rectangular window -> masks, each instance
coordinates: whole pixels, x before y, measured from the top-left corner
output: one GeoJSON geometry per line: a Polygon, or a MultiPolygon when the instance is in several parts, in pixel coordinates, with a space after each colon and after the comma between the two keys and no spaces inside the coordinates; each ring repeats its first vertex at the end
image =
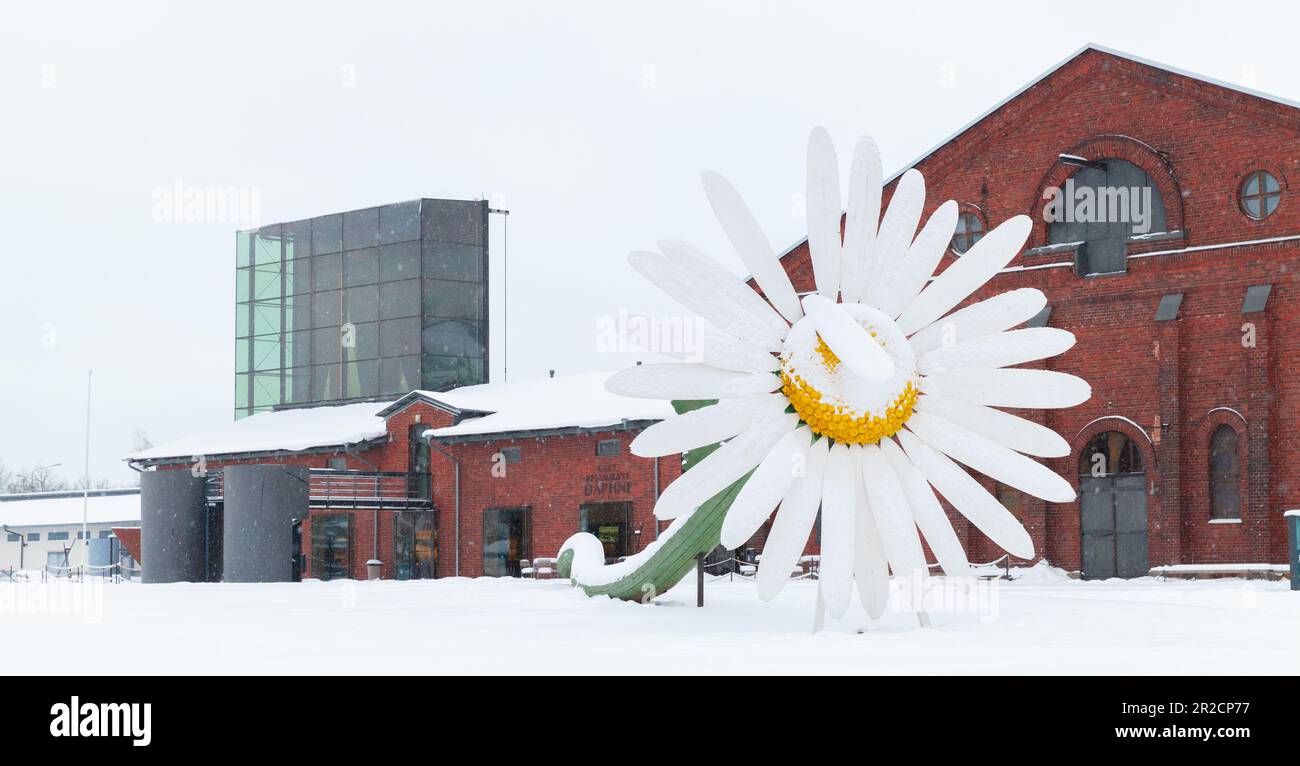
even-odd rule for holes
{"type": "Polygon", "coordinates": [[[30,542],[35,542],[40,540],[40,532],[28,532],[27,535],[27,540],[30,542]]]}
{"type": "Polygon", "coordinates": [[[113,537],[113,532],[110,530],[100,530],[98,534],[98,539],[107,539],[113,537]]]}
{"type": "Polygon", "coordinates": [[[379,210],[380,241],[386,244],[414,240],[418,240],[420,236],[420,200],[383,206],[379,210]]]}
{"type": "Polygon", "coordinates": [[[517,446],[505,447],[500,449],[504,462],[508,464],[517,464],[522,462],[522,448],[517,446]]]}
{"type": "Polygon", "coordinates": [[[351,514],[325,514],[312,516],[310,533],[312,550],[311,572],[313,576],[323,580],[342,579],[350,577],[351,569],[351,526],[352,518],[351,514]]]}
{"type": "Polygon", "coordinates": [[[47,539],[51,541],[60,540],[69,540],[69,533],[66,531],[54,531],[47,534],[47,539]]]}
{"type": "Polygon", "coordinates": [[[632,504],[628,502],[587,503],[580,507],[579,518],[579,526],[580,530],[596,536],[604,547],[606,564],[612,564],[633,552],[630,548],[632,534],[631,523],[631,514],[632,504]]]}
{"type": "Polygon", "coordinates": [[[602,457],[615,456],[620,454],[621,445],[621,441],[617,439],[605,439],[597,441],[596,450],[596,455],[602,457]]]}
{"type": "Polygon", "coordinates": [[[394,577],[399,580],[418,579],[433,579],[436,575],[437,549],[437,534],[434,511],[396,511],[394,515],[394,577]]]}
{"type": "Polygon", "coordinates": [[[17,542],[21,540],[21,535],[17,533],[8,533],[7,538],[8,542],[17,542]]]}
{"type": "Polygon", "coordinates": [[[494,577],[521,577],[521,559],[531,559],[531,543],[530,512],[528,508],[498,508],[485,510],[483,516],[483,554],[484,560],[483,575],[494,577]]]}

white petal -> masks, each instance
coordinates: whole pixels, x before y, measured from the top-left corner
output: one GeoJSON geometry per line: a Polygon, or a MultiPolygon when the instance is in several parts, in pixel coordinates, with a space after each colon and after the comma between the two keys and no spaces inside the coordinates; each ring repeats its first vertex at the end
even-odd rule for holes
{"type": "Polygon", "coordinates": [[[804,299],[805,310],[822,339],[848,369],[866,381],[887,381],[894,375],[895,367],[891,358],[863,326],[845,311],[842,306],[818,294],[808,294],[804,299]]]}
{"type": "Polygon", "coordinates": [[[784,495],[763,549],[763,557],[756,577],[759,598],[767,602],[775,597],[789,580],[791,572],[798,561],[813,528],[821,498],[825,467],[829,451],[829,439],[822,438],[812,443],[807,452],[804,476],[796,477],[784,495]]]}
{"type": "Polygon", "coordinates": [[[844,302],[855,302],[859,300],[866,286],[867,270],[874,256],[876,239],[880,218],[882,166],[879,150],[872,138],[863,136],[855,147],[850,176],[841,261],[840,289],[844,302]]]}
{"type": "Polygon", "coordinates": [[[1001,368],[1051,357],[1063,353],[1075,344],[1075,336],[1070,332],[1056,328],[1036,327],[1009,331],[980,337],[929,351],[918,358],[918,370],[923,374],[957,371],[968,368],[1001,368]]]}
{"type": "Polygon", "coordinates": [[[894,574],[903,578],[925,577],[928,573],[916,526],[902,487],[877,445],[866,445],[861,448],[861,461],[864,485],[872,514],[894,574]]]}
{"type": "Polygon", "coordinates": [[[980,434],[952,423],[936,415],[917,411],[908,419],[907,428],[924,440],[927,444],[954,459],[1002,483],[1048,501],[1062,503],[1071,502],[1076,499],[1076,494],[1069,482],[1040,463],[995,442],[980,434]]]}
{"type": "Polygon", "coordinates": [[[1017,255],[1030,233],[1032,222],[1028,216],[1018,215],[1006,221],[983,237],[960,258],[946,269],[917,296],[898,319],[898,326],[908,336],[938,319],[981,287],[1017,255]]]}
{"type": "Polygon", "coordinates": [[[743,477],[761,461],[778,441],[796,427],[798,419],[794,414],[784,414],[763,421],[729,441],[669,484],[657,501],[654,509],[656,517],[662,519],[674,518],[692,512],[700,505],[743,477]]]}
{"type": "Polygon", "coordinates": [[[832,617],[839,618],[845,614],[851,597],[854,565],[855,490],[854,483],[857,479],[847,446],[839,442],[830,448],[823,480],[822,501],[821,563],[819,575],[827,610],[832,617]]]}
{"type": "Polygon", "coordinates": [[[869,305],[879,307],[883,296],[889,288],[890,275],[900,267],[913,241],[924,205],[925,197],[925,183],[921,172],[910,168],[899,179],[880,225],[875,252],[866,275],[864,301],[869,305]]]}
{"type": "Polygon", "coordinates": [[[661,254],[647,251],[635,251],[628,255],[628,263],[647,279],[685,307],[705,318],[727,334],[769,351],[781,351],[784,335],[772,332],[766,323],[754,317],[749,311],[720,295],[715,286],[699,278],[661,254]]]}
{"type": "Polygon", "coordinates": [[[746,373],[720,369],[701,364],[672,362],[640,365],[622,370],[609,377],[606,382],[606,390],[619,395],[638,398],[690,400],[732,398],[774,391],[782,385],[780,379],[770,373],[746,373]]]}
{"type": "Polygon", "coordinates": [[[906,254],[892,269],[888,269],[882,274],[879,287],[870,292],[869,300],[891,318],[897,318],[925,286],[933,274],[951,241],[958,217],[958,204],[954,201],[948,200],[938,207],[912,243],[906,254]]]}
{"type": "Polygon", "coordinates": [[[887,607],[889,596],[889,577],[887,556],[863,484],[860,469],[856,472],[855,503],[854,576],[861,605],[871,619],[878,619],[887,607]]]}
{"type": "Polygon", "coordinates": [[[1054,409],[1072,407],[1088,400],[1091,395],[1091,387],[1087,382],[1073,375],[1047,370],[1011,368],[1007,369],[970,369],[952,373],[941,373],[922,377],[921,388],[924,393],[958,398],[971,403],[997,407],[1054,409]]]}
{"type": "Polygon", "coordinates": [[[804,316],[795,290],[771,245],[743,199],[731,183],[717,173],[706,171],[702,175],[704,189],[716,216],[755,281],[772,304],[791,324],[804,316]]]}
{"type": "Polygon", "coordinates": [[[1046,305],[1046,296],[1035,288],[1021,288],[997,295],[959,310],[935,322],[913,335],[910,340],[915,354],[920,355],[933,349],[966,341],[978,337],[1007,330],[1026,321],[1039,313],[1046,305]]]}
{"type": "Polygon", "coordinates": [[[649,426],[631,442],[630,451],[639,457],[656,457],[683,453],[691,449],[720,442],[733,437],[764,419],[783,413],[789,402],[780,394],[761,394],[754,396],[723,400],[716,404],[683,413],[649,426]]]}
{"type": "Polygon", "coordinates": [[[812,435],[811,430],[805,426],[790,432],[777,443],[746,482],[728,510],[722,524],[720,542],[727,550],[735,550],[745,543],[772,514],[796,477],[796,473],[803,470],[812,435]]]}
{"type": "Polygon", "coordinates": [[[926,394],[918,397],[915,407],[917,411],[932,413],[960,426],[984,435],[996,442],[1021,453],[1050,458],[1067,456],[1070,452],[1069,444],[1056,432],[1042,425],[1010,413],[948,397],[926,394]]]}
{"type": "Polygon", "coordinates": [[[915,522],[946,575],[955,577],[970,576],[969,562],[950,520],[923,476],[893,439],[881,439],[880,448],[902,486],[915,522]]]}
{"type": "Polygon", "coordinates": [[[949,458],[925,444],[919,437],[905,429],[898,433],[898,437],[911,462],[952,506],[995,543],[1017,558],[1032,559],[1034,551],[1032,539],[1019,521],[974,479],[949,458]]]}
{"type": "Polygon", "coordinates": [[[779,313],[752,288],[706,253],[686,240],[675,238],[664,238],[656,242],[669,261],[685,269],[696,279],[709,286],[718,296],[732,302],[749,314],[769,332],[781,338],[788,334],[789,326],[779,313]]]}
{"type": "Polygon", "coordinates": [[[818,127],[811,132],[808,143],[807,184],[806,204],[808,227],[808,245],[817,291],[832,300],[836,299],[838,292],[842,248],[840,232],[841,210],[838,163],[832,141],[824,128],[818,127]]]}
{"type": "Polygon", "coordinates": [[[756,346],[719,331],[697,317],[662,316],[656,317],[630,313],[619,316],[618,338],[612,350],[654,353],[729,370],[753,372],[775,371],[779,369],[779,361],[776,356],[756,346]]]}

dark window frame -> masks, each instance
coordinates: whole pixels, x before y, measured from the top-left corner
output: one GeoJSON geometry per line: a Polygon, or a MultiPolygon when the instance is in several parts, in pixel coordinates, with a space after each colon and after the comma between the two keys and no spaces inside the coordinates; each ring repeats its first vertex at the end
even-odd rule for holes
{"type": "Polygon", "coordinates": [[[1207,463],[1208,482],[1211,520],[1226,521],[1237,521],[1241,519],[1242,498],[1241,483],[1241,434],[1230,424],[1224,423],[1217,426],[1211,431],[1208,444],[1207,463]]]}

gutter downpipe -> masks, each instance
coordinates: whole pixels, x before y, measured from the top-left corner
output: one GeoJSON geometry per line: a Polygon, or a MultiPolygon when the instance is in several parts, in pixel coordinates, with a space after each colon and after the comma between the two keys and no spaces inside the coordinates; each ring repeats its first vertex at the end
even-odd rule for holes
{"type": "Polygon", "coordinates": [[[461,500],[460,483],[460,459],[456,458],[430,435],[432,427],[420,436],[433,448],[453,462],[454,474],[454,541],[455,545],[454,560],[454,576],[460,577],[460,550],[461,546],[460,539],[461,500]]]}

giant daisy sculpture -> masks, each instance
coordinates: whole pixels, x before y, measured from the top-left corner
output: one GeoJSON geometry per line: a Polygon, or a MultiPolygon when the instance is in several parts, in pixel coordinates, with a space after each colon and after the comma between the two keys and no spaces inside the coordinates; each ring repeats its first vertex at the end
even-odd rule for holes
{"type": "Polygon", "coordinates": [[[611,376],[606,388],[624,396],[718,402],[647,427],[631,444],[632,453],[647,457],[674,455],[709,444],[725,443],[665,488],[654,509],[657,518],[677,519],[748,475],[722,523],[721,544],[732,550],[745,543],[776,510],[757,574],[759,597],[769,601],[784,587],[821,509],[820,586],[828,614],[842,617],[851,602],[855,579],[862,606],[873,619],[882,613],[888,600],[890,570],[901,579],[927,576],[921,535],[948,576],[968,573],[969,562],[936,493],[1006,551],[1019,558],[1033,557],[1033,542],[1018,520],[961,466],[1051,502],[1071,502],[1076,494],[1069,483],[1032,458],[1068,455],[1066,440],[1042,425],[996,408],[1069,408],[1090,398],[1090,386],[1080,378],[1054,371],[1014,367],[1063,353],[1076,342],[1071,332],[1045,327],[1014,329],[1044,309],[1046,297],[1037,289],[1016,289],[952,311],[1010,262],[1027,240],[1032,221],[1021,214],[992,230],[938,276],[933,274],[954,232],[958,214],[956,202],[943,202],[917,232],[925,201],[924,178],[913,168],[900,177],[887,211],[880,217],[882,176],[879,150],[870,138],[861,139],[854,149],[846,207],[842,206],[837,157],[828,133],[819,127],[809,137],[807,179],[808,245],[816,290],[800,298],[757,222],[732,184],[713,172],[703,173],[705,192],[722,226],[761,291],[760,295],[702,251],[681,240],[659,241],[660,252],[634,251],[628,261],[644,277],[713,325],[697,361],[639,365],[611,376]]]}

